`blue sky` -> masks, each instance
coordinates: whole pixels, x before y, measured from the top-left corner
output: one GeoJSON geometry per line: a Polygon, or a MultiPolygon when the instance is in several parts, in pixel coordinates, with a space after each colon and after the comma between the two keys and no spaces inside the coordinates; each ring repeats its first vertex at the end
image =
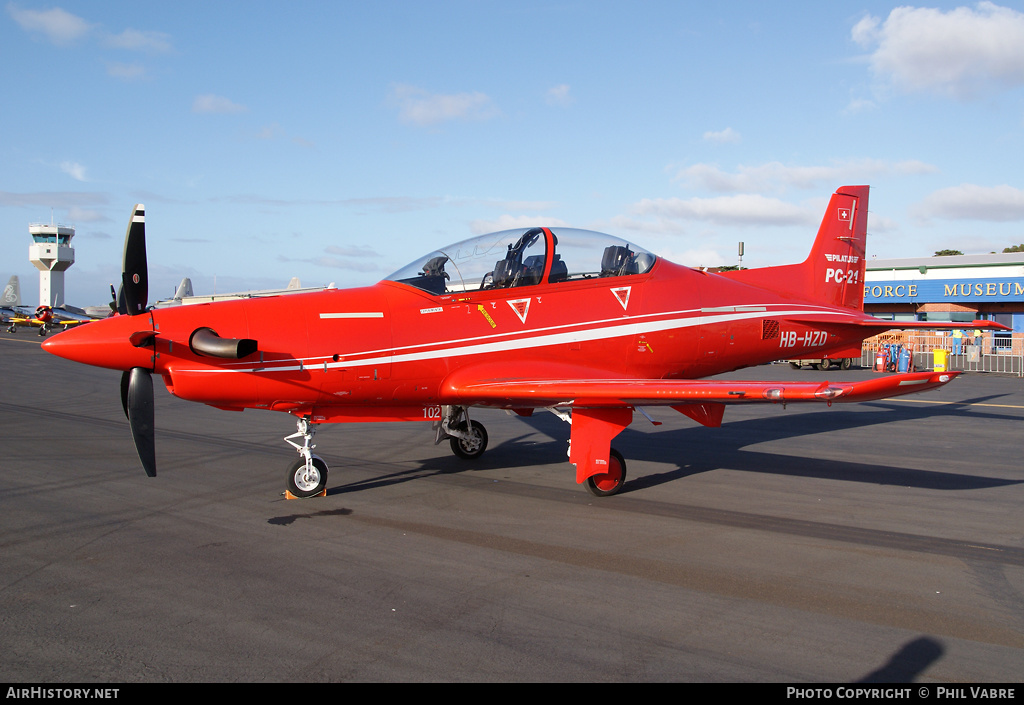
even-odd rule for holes
{"type": "Polygon", "coordinates": [[[468,2],[61,2],[56,5],[22,0],[5,2],[0,20],[0,278],[21,274],[23,295],[34,302],[37,276],[28,259],[28,223],[53,221],[76,226],[76,263],[66,275],[69,304],[101,304],[119,273],[123,237],[133,203],[146,204],[152,298],[169,296],[182,276],[190,276],[198,292],[238,290],[282,286],[295,275],[306,285],[354,286],[373,283],[428,251],[479,233],[522,225],[566,225],[609,232],[690,266],[735,264],[738,241],[745,242],[744,266],[783,264],[805,258],[829,195],[842,184],[871,184],[868,253],[880,258],[926,256],[947,247],[980,254],[1024,242],[1024,8],[1021,3],[899,5],[880,2],[468,2]]]}

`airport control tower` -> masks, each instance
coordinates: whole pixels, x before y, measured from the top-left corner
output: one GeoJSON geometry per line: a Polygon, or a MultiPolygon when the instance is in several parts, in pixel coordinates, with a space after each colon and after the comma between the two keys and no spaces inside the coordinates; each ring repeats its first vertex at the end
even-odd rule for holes
{"type": "Polygon", "coordinates": [[[56,225],[52,224],[30,224],[29,229],[34,241],[29,250],[29,259],[40,272],[40,306],[65,306],[64,272],[74,263],[74,250],[70,243],[76,231],[73,227],[56,225]]]}

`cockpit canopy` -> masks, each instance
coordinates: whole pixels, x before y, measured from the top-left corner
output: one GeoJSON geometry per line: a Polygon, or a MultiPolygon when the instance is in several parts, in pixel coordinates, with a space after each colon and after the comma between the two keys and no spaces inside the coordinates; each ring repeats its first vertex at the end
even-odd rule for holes
{"type": "Polygon", "coordinates": [[[437,295],[448,293],[535,285],[545,281],[552,283],[641,274],[650,270],[656,259],[651,253],[616,237],[598,232],[569,228],[521,228],[482,235],[435,251],[415,261],[386,278],[413,286],[437,295]]]}

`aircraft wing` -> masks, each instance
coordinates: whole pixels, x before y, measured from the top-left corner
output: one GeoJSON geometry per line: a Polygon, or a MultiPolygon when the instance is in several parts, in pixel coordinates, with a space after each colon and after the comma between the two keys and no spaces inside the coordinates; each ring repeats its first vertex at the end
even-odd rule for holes
{"type": "Polygon", "coordinates": [[[51,310],[54,316],[55,322],[67,325],[91,321],[96,319],[87,314],[82,310],[71,310],[67,308],[62,307],[51,310]]]}
{"type": "Polygon", "coordinates": [[[470,374],[460,371],[451,375],[444,385],[444,396],[464,403],[515,408],[569,406],[586,408],[660,405],[677,406],[713,404],[825,402],[862,402],[938,388],[952,380],[959,372],[922,372],[879,376],[864,380],[835,382],[823,381],[747,381],[668,379],[508,379],[486,378],[469,379],[470,374]]]}

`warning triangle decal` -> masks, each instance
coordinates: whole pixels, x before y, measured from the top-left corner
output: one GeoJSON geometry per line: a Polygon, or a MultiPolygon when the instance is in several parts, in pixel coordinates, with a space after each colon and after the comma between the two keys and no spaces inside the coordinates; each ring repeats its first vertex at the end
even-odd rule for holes
{"type": "Polygon", "coordinates": [[[507,302],[522,322],[525,324],[531,300],[529,297],[525,299],[509,300],[507,302]]]}
{"type": "Polygon", "coordinates": [[[627,308],[631,290],[631,287],[617,287],[610,290],[622,306],[625,311],[627,308]]]}

